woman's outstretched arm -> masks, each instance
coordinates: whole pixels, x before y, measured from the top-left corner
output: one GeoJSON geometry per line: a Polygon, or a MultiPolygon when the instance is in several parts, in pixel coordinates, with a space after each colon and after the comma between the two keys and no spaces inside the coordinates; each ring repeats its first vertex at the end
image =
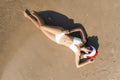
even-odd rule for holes
{"type": "Polygon", "coordinates": [[[81,32],[83,41],[83,43],[86,43],[87,39],[86,41],[86,36],[84,32],[81,28],[76,28],[72,30],[71,29],[70,33],[77,32],[77,31],[81,32]]]}
{"type": "Polygon", "coordinates": [[[75,59],[76,67],[79,68],[84,66],[88,64],[93,62],[93,59],[89,59],[84,62],[80,62],[80,55],[75,55],[75,59]]]}

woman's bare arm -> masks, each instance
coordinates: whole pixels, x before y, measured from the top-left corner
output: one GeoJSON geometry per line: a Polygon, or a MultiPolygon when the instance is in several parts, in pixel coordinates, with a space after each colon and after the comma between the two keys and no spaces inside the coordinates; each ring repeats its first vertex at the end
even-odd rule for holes
{"type": "Polygon", "coordinates": [[[86,41],[86,38],[85,34],[81,28],[76,28],[72,30],[68,33],[78,32],[77,31],[81,32],[83,40],[83,43],[86,43],[87,39],[86,41]]]}
{"type": "Polygon", "coordinates": [[[80,55],[75,55],[75,59],[76,67],[79,68],[84,66],[88,64],[93,62],[93,60],[92,59],[88,59],[87,61],[81,63],[80,60],[80,55]]]}

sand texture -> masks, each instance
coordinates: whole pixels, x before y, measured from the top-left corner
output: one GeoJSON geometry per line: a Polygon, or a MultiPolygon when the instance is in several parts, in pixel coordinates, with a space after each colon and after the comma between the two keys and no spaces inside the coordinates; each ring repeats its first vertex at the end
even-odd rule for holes
{"type": "Polygon", "coordinates": [[[120,38],[120,33],[119,35],[120,27],[120,0],[0,0],[0,80],[120,80],[120,61],[119,57],[120,57],[119,49],[120,43],[119,44],[120,38]],[[46,19],[46,25],[47,24],[51,25],[53,24],[62,26],[66,28],[77,26],[81,25],[82,24],[86,31],[91,41],[93,40],[92,44],[96,46],[99,50],[99,54],[93,64],[90,64],[81,68],[77,69],[75,65],[74,55],[72,51],[64,46],[58,45],[55,43],[51,41],[40,31],[34,26],[35,25],[23,16],[23,12],[25,9],[34,10],[39,12],[43,11],[42,17],[46,19]],[[54,20],[50,22],[47,18],[50,16],[52,16],[54,20]],[[96,44],[97,43],[94,44],[94,42],[99,42],[96,44]]]}

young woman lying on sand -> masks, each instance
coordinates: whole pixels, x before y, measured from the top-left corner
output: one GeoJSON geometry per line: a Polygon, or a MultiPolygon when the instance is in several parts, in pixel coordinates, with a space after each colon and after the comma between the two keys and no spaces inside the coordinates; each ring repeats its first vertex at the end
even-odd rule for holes
{"type": "Polygon", "coordinates": [[[57,43],[58,44],[63,45],[69,48],[73,51],[75,55],[75,59],[76,67],[79,68],[83,66],[93,62],[94,61],[94,57],[98,54],[97,53],[96,49],[92,46],[90,46],[86,47],[85,45],[86,41],[87,41],[84,33],[82,29],[81,28],[77,28],[69,31],[70,30],[66,30],[58,26],[51,26],[45,25],[45,24],[42,18],[40,18],[35,11],[30,12],[29,10],[25,10],[24,12],[24,16],[34,23],[36,27],[40,30],[51,40],[57,43]],[[78,31],[82,34],[81,38],[79,37],[74,37],[67,34],[69,34],[74,32],[78,32],[78,31]]]}

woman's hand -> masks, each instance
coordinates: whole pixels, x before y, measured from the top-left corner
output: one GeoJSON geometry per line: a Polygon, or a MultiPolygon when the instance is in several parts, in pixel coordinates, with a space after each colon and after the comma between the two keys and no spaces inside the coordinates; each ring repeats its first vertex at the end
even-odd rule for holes
{"type": "Polygon", "coordinates": [[[69,34],[71,32],[69,30],[65,30],[63,31],[65,34],[69,34]]]}
{"type": "Polygon", "coordinates": [[[93,59],[89,59],[89,63],[92,63],[96,60],[93,59]]]}
{"type": "Polygon", "coordinates": [[[83,52],[88,53],[92,51],[84,47],[83,48],[82,46],[81,51],[85,51],[83,52]]]}

